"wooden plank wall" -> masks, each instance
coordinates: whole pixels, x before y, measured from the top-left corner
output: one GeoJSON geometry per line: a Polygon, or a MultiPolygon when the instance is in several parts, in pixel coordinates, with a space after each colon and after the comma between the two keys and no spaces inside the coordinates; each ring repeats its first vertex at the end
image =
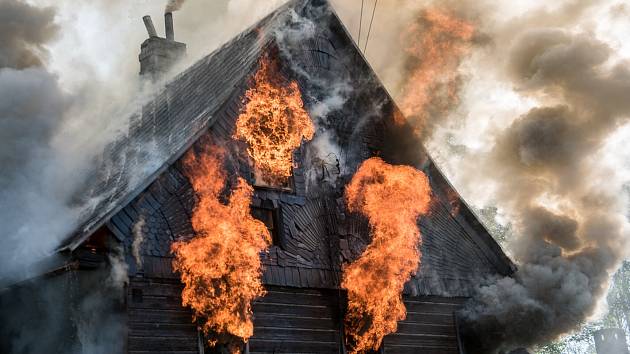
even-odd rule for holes
{"type": "Polygon", "coordinates": [[[459,352],[454,312],[462,306],[466,298],[452,298],[426,296],[422,297],[406,297],[404,301],[407,309],[407,318],[399,323],[397,332],[385,337],[383,344],[384,354],[409,354],[413,353],[434,354],[458,354],[459,352]]]}
{"type": "Polygon", "coordinates": [[[192,313],[190,309],[181,306],[181,296],[182,286],[178,279],[156,279],[148,280],[141,278],[131,278],[128,289],[128,335],[127,348],[129,354],[146,354],[150,353],[167,354],[198,354],[198,335],[196,327],[192,322],[192,313]]]}
{"type": "Polygon", "coordinates": [[[340,299],[338,291],[329,290],[304,289],[281,287],[268,287],[267,295],[253,304],[254,317],[254,335],[249,342],[249,354],[278,353],[342,353],[341,322],[340,299]]]}
{"type": "MultiPolygon", "coordinates": [[[[268,293],[253,304],[254,320],[254,335],[249,341],[249,354],[288,353],[300,354],[311,353],[343,353],[343,319],[344,295],[339,290],[294,288],[273,286],[267,286],[268,293]]],[[[181,306],[181,284],[175,279],[146,280],[142,278],[133,278],[130,282],[128,294],[128,322],[129,330],[127,347],[130,354],[165,353],[189,354],[198,353],[198,335],[190,309],[181,306]]],[[[424,297],[406,297],[407,318],[399,324],[397,332],[384,338],[383,353],[392,354],[424,353],[429,354],[458,354],[457,336],[453,314],[464,302],[465,298],[424,297]]]]}

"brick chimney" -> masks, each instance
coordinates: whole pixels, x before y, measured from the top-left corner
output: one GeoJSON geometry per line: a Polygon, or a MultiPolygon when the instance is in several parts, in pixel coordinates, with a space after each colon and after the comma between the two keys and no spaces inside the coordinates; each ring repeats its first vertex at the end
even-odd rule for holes
{"type": "Polygon", "coordinates": [[[629,354],[625,333],[623,329],[615,328],[608,328],[599,330],[594,333],[596,348],[598,354],[629,354]]]}
{"type": "Polygon", "coordinates": [[[170,12],[165,14],[165,23],[166,39],[158,36],[150,16],[144,16],[143,20],[149,36],[141,45],[141,51],[139,56],[140,66],[140,75],[148,78],[152,80],[157,80],[172,68],[174,64],[186,54],[186,44],[175,41],[173,22],[173,16],[170,12]]]}

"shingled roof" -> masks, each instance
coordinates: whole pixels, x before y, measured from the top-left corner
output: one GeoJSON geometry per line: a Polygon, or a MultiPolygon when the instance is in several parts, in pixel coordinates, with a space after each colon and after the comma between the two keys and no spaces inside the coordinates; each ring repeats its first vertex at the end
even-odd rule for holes
{"type": "MultiPolygon", "coordinates": [[[[347,177],[365,159],[374,154],[380,154],[393,163],[415,164],[429,175],[434,197],[431,215],[419,222],[424,239],[422,271],[406,286],[408,294],[430,294],[436,292],[464,296],[469,294],[480,274],[512,274],[514,266],[414,137],[401,138],[408,127],[394,127],[392,116],[399,111],[330,5],[325,1],[294,0],[283,6],[173,79],[132,119],[127,135],[108,146],[95,166],[92,182],[84,192],[83,199],[97,201],[80,217],[80,226],[63,244],[60,250],[73,250],[105,223],[129,248],[133,227],[141,217],[146,218],[145,232],[150,236],[142,254],[163,262],[168,269],[169,243],[178,237],[192,233],[189,220],[195,196],[177,161],[204,134],[230,137],[234,120],[240,109],[243,93],[262,53],[274,47],[285,63],[285,74],[299,81],[307,109],[314,106],[327,94],[321,87],[332,87],[340,77],[353,87],[345,105],[326,118],[325,128],[334,131],[348,160],[347,177]],[[287,40],[284,35],[304,24],[295,22],[296,17],[315,26],[307,35],[287,40]]],[[[344,214],[340,201],[330,197],[318,198],[306,192],[304,171],[297,169],[295,177],[297,193],[258,190],[253,203],[281,203],[291,222],[286,225],[287,244],[271,251],[266,261],[265,284],[310,287],[337,287],[340,260],[325,260],[332,255],[317,249],[317,242],[329,242],[332,234],[339,239],[340,252],[350,258],[360,251],[368,230],[365,221],[358,217],[344,214]],[[314,254],[317,259],[307,259],[304,250],[314,254]],[[312,240],[312,244],[296,241],[298,233],[301,240],[312,240]]]]}
{"type": "Polygon", "coordinates": [[[137,115],[130,118],[131,123],[126,135],[109,145],[94,165],[93,175],[90,179],[90,184],[83,192],[82,200],[92,200],[91,207],[82,213],[77,230],[67,238],[60,250],[76,248],[81,242],[142,191],[163,171],[181,156],[206,129],[214,123],[217,113],[230,96],[236,87],[244,82],[256,64],[262,49],[270,41],[269,37],[260,37],[256,29],[262,29],[269,25],[278,14],[289,6],[286,5],[236,37],[177,76],[170,82],[137,115]]]}

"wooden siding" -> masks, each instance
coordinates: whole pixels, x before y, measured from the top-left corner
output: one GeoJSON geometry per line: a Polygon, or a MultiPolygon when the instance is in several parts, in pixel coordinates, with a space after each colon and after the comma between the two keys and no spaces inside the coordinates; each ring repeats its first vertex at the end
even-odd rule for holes
{"type": "Polygon", "coordinates": [[[128,288],[127,300],[128,322],[128,330],[127,349],[129,354],[146,354],[150,353],[167,354],[198,354],[198,335],[196,327],[192,320],[192,313],[190,309],[182,307],[181,302],[182,285],[178,280],[131,278],[128,288]]]}
{"type": "Polygon", "coordinates": [[[454,318],[454,312],[460,308],[466,299],[460,298],[451,298],[427,296],[428,297],[405,297],[404,301],[407,309],[407,318],[399,323],[397,332],[385,337],[383,347],[385,354],[409,354],[413,353],[434,354],[459,354],[456,324],[454,318]]]}
{"type": "MultiPolygon", "coordinates": [[[[325,289],[308,289],[272,286],[267,286],[267,295],[253,303],[254,323],[254,335],[248,342],[250,354],[275,353],[343,353],[343,321],[345,296],[342,291],[325,289]]],[[[130,281],[128,295],[128,335],[127,346],[129,354],[154,353],[167,353],[190,354],[198,352],[198,335],[196,327],[192,322],[191,310],[181,306],[181,284],[175,280],[134,278],[130,281]]],[[[404,297],[407,310],[407,318],[399,323],[397,332],[386,337],[383,343],[383,352],[394,354],[420,353],[439,354],[458,354],[454,312],[463,305],[464,298],[429,297],[404,297]]]]}
{"type": "Polygon", "coordinates": [[[293,353],[342,353],[341,324],[342,320],[338,292],[329,290],[301,289],[281,287],[268,287],[268,291],[265,297],[255,302],[253,306],[254,316],[254,335],[249,342],[249,350],[250,354],[293,353]]]}

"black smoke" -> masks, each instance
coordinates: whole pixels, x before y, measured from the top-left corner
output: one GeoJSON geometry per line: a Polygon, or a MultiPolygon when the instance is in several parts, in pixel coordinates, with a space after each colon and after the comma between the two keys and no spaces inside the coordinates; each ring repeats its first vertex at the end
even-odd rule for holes
{"type": "Polygon", "coordinates": [[[518,233],[510,246],[519,269],[512,278],[492,279],[480,287],[477,296],[463,313],[478,342],[479,352],[488,353],[549,342],[577,328],[594,314],[598,301],[606,292],[610,277],[627,254],[629,236],[625,211],[615,188],[614,172],[607,181],[603,177],[595,157],[606,141],[607,137],[630,118],[630,72],[626,63],[613,61],[611,48],[587,33],[571,33],[556,29],[528,30],[516,40],[509,57],[508,73],[520,92],[550,103],[536,107],[515,120],[507,129],[497,133],[494,147],[484,162],[484,168],[493,173],[499,183],[497,198],[510,210],[518,233]]]}

